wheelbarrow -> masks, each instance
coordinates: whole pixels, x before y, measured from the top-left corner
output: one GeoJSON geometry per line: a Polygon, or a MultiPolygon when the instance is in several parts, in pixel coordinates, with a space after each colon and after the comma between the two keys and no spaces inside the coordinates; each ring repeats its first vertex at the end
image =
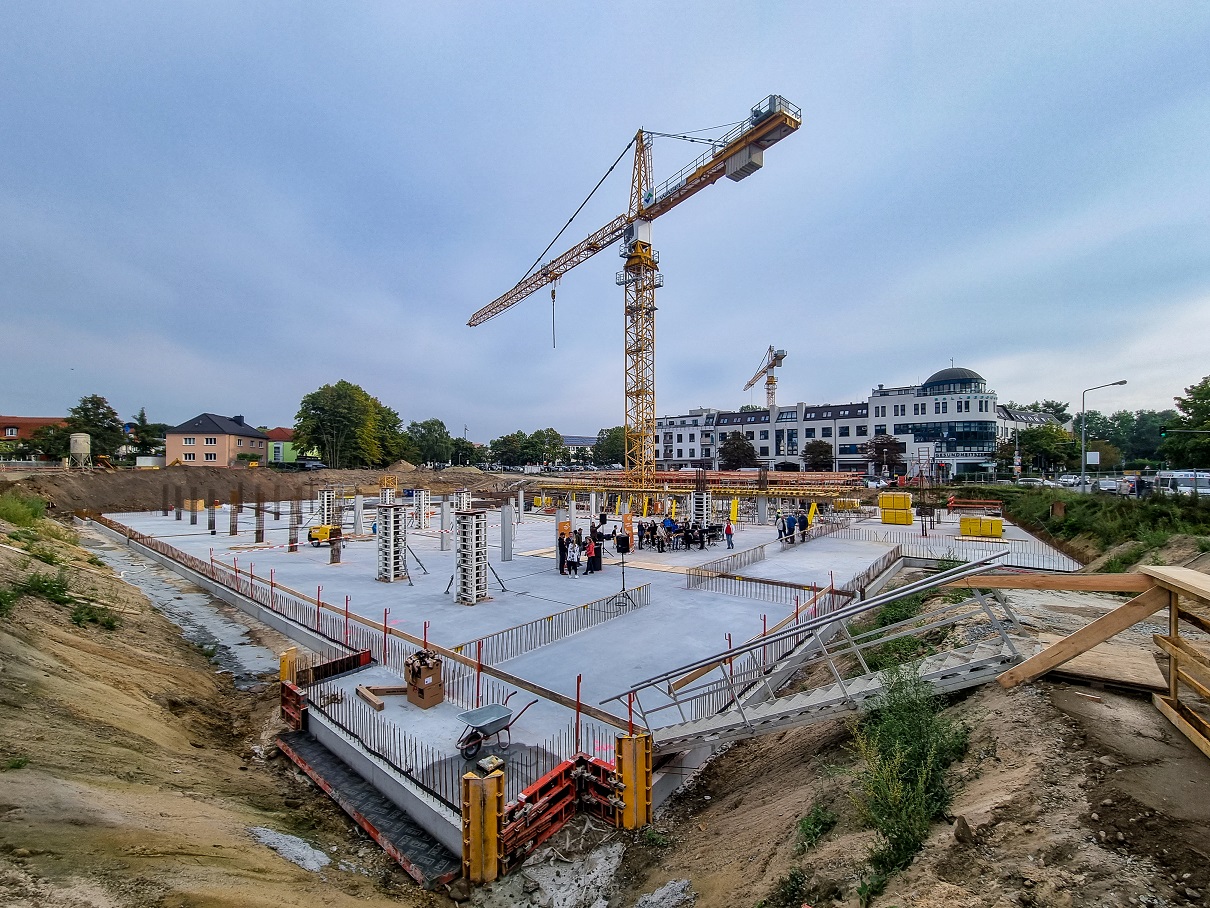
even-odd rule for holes
{"type": "Polygon", "coordinates": [[[538,702],[538,698],[531,701],[515,716],[506,704],[515,691],[506,696],[504,703],[486,705],[460,714],[458,719],[468,727],[456,744],[464,760],[473,760],[488,739],[494,738],[501,750],[507,750],[511,745],[511,726],[529,708],[538,702]]]}

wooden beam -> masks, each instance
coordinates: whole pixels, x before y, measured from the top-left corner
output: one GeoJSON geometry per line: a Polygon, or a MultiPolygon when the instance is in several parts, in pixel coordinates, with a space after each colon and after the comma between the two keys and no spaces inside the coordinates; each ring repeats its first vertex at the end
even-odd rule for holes
{"type": "Polygon", "coordinates": [[[371,693],[379,697],[390,695],[406,695],[408,691],[407,685],[365,685],[366,689],[371,693]]]}
{"type": "Polygon", "coordinates": [[[1198,649],[1185,639],[1158,635],[1153,635],[1154,642],[1171,657],[1171,666],[1179,666],[1185,676],[1192,674],[1200,683],[1193,685],[1202,693],[1210,683],[1210,656],[1198,649]]]}
{"type": "Polygon", "coordinates": [[[1177,591],[1184,595],[1210,602],[1210,576],[1190,568],[1159,566],[1141,566],[1140,572],[1154,578],[1164,586],[1177,591]]]}
{"type": "Polygon", "coordinates": [[[1143,620],[1170,604],[1170,593],[1163,588],[1153,587],[1032,657],[999,676],[998,681],[1004,688],[1011,688],[1023,682],[1031,681],[1143,620]]]}
{"type": "Polygon", "coordinates": [[[1177,701],[1154,693],[1152,699],[1157,709],[1193,743],[1206,757],[1210,759],[1210,728],[1201,717],[1189,710],[1177,701]]]}
{"type": "Polygon", "coordinates": [[[1139,574],[1062,574],[1022,573],[1018,574],[982,574],[945,584],[942,588],[987,589],[993,588],[1068,591],[1119,592],[1144,592],[1155,585],[1155,579],[1139,574]]]}
{"type": "Polygon", "coordinates": [[[1204,616],[1185,607],[1178,608],[1180,619],[1188,622],[1196,627],[1200,630],[1206,633],[1210,633],[1210,617],[1204,616]]]}
{"type": "Polygon", "coordinates": [[[368,688],[359,684],[356,688],[356,695],[377,711],[382,711],[385,706],[384,701],[371,692],[368,688]]]}

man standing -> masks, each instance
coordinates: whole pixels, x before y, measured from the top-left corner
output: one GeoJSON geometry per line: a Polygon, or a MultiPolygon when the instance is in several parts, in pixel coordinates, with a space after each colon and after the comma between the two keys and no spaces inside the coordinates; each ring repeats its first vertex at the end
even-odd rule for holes
{"type": "Polygon", "coordinates": [[[780,510],[777,513],[776,522],[775,524],[777,529],[778,537],[778,541],[784,540],[786,529],[786,521],[780,510]]]}
{"type": "Polygon", "coordinates": [[[727,549],[734,549],[733,538],[734,530],[729,518],[724,526],[724,533],[726,540],[727,549]]]}
{"type": "Polygon", "coordinates": [[[807,514],[804,510],[800,510],[798,517],[798,524],[801,543],[805,543],[807,538],[807,532],[809,528],[807,514]]]}
{"type": "Polygon", "coordinates": [[[794,544],[794,536],[796,523],[795,514],[791,513],[785,516],[785,541],[789,544],[794,544]]]}
{"type": "Polygon", "coordinates": [[[567,561],[568,541],[565,533],[561,532],[558,537],[557,550],[559,573],[563,575],[567,574],[567,561]]]}

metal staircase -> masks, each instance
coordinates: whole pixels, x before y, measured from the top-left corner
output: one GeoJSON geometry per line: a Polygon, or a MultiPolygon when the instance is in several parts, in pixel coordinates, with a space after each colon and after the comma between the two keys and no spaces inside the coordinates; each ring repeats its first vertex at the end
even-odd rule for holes
{"type": "Polygon", "coordinates": [[[977,590],[967,601],[945,605],[897,624],[853,634],[849,622],[900,598],[993,569],[997,556],[989,556],[868,600],[855,602],[787,627],[782,631],[651,678],[603,702],[616,700],[636,706],[652,733],[655,752],[670,753],[757,736],[817,722],[855,709],[883,692],[883,673],[870,670],[865,657],[871,649],[907,637],[919,637],[959,627],[966,642],[955,648],[931,654],[918,661],[918,676],[944,694],[985,683],[1024,659],[1022,648],[1032,653],[1033,642],[1019,634],[1020,624],[1002,597],[990,600],[977,590]],[[776,697],[776,690],[800,669],[813,664],[825,665],[833,679],[830,683],[784,697],[776,697]],[[669,709],[676,712],[672,724],[660,724],[669,709]],[[651,703],[654,694],[661,702],[651,703]]]}

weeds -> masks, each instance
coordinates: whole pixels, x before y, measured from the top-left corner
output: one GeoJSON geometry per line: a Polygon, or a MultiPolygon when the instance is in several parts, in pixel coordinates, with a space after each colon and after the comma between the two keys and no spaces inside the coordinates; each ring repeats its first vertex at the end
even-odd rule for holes
{"type": "Polygon", "coordinates": [[[5,770],[18,770],[24,768],[29,764],[29,757],[20,756],[22,757],[13,757],[8,759],[5,764],[5,770]]]}
{"type": "Polygon", "coordinates": [[[788,874],[778,879],[774,886],[773,892],[766,898],[756,903],[756,908],[800,908],[805,902],[808,897],[808,877],[802,869],[795,868],[790,870],[788,874]]]}
{"type": "Polygon", "coordinates": [[[26,528],[19,527],[7,534],[9,539],[19,543],[31,543],[39,541],[40,537],[36,531],[26,528]]]}
{"type": "Polygon", "coordinates": [[[31,527],[45,515],[45,501],[35,496],[27,496],[11,491],[7,491],[0,495],[0,518],[19,527],[31,527]]]}
{"type": "Polygon", "coordinates": [[[885,687],[875,706],[854,731],[855,747],[866,765],[860,776],[860,789],[855,799],[863,821],[878,832],[878,838],[868,857],[872,874],[865,882],[873,899],[878,880],[906,867],[925,842],[931,821],[945,811],[951,798],[943,777],[949,765],[966,751],[969,730],[939,715],[943,704],[910,664],[885,670],[885,687]]]}
{"type": "Polygon", "coordinates": [[[1110,557],[1102,565],[1101,572],[1108,573],[1123,573],[1140,561],[1148,549],[1147,545],[1138,543],[1117,554],[1110,557]]]}
{"type": "Polygon", "coordinates": [[[83,627],[89,623],[95,623],[108,630],[115,630],[119,625],[119,619],[111,610],[103,606],[97,606],[84,603],[76,604],[70,616],[70,620],[78,626],[83,627]]]}
{"type": "Polygon", "coordinates": [[[6,618],[12,611],[16,602],[22,594],[20,590],[15,588],[0,587],[0,618],[6,618]]]}
{"type": "Polygon", "coordinates": [[[796,854],[801,854],[818,844],[821,839],[836,826],[838,819],[837,815],[820,804],[816,803],[806,815],[800,818],[797,824],[796,847],[796,854]]]}
{"type": "Polygon", "coordinates": [[[73,603],[73,596],[68,592],[66,572],[62,570],[54,577],[36,572],[31,574],[15,588],[19,592],[39,596],[58,605],[67,605],[73,603]]]}
{"type": "Polygon", "coordinates": [[[34,545],[28,549],[29,554],[34,558],[46,564],[54,566],[62,563],[62,558],[52,550],[44,546],[34,545]]]}
{"type": "Polygon", "coordinates": [[[874,871],[867,875],[863,875],[857,887],[857,892],[860,908],[868,908],[873,899],[884,892],[889,880],[888,874],[882,872],[874,871]]]}
{"type": "Polygon", "coordinates": [[[924,640],[913,636],[903,636],[867,650],[863,655],[870,671],[881,671],[919,659],[931,654],[934,650],[924,640]]]}
{"type": "Polygon", "coordinates": [[[1210,552],[1210,537],[1198,537],[1197,542],[1198,552],[1203,553],[1210,552]]]}
{"type": "Polygon", "coordinates": [[[672,846],[672,840],[668,835],[652,826],[644,827],[641,837],[643,843],[649,846],[664,849],[672,846]]]}

